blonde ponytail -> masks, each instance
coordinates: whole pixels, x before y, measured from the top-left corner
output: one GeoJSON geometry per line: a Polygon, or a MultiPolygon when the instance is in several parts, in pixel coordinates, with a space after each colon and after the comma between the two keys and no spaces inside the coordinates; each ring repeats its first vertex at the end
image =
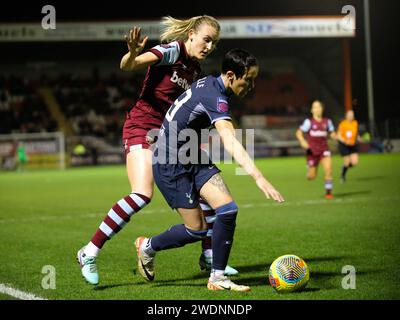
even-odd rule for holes
{"type": "Polygon", "coordinates": [[[220,30],[220,26],[218,22],[215,18],[205,15],[200,16],[196,16],[186,20],[182,20],[174,18],[170,16],[163,17],[161,22],[163,29],[160,38],[162,43],[167,43],[178,40],[184,40],[184,41],[188,39],[188,32],[192,29],[197,31],[200,26],[205,23],[213,27],[217,30],[219,35],[220,30]]]}

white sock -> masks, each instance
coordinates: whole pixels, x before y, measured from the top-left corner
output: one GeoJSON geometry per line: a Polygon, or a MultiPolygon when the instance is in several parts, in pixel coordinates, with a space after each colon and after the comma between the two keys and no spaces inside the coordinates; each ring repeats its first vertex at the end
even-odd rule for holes
{"type": "Polygon", "coordinates": [[[91,242],[89,242],[86,246],[84,250],[84,253],[88,256],[92,256],[97,257],[101,249],[100,249],[91,242]]]}
{"type": "Polygon", "coordinates": [[[212,270],[211,275],[211,277],[216,278],[220,278],[224,276],[224,270],[212,270]]]}
{"type": "Polygon", "coordinates": [[[144,240],[140,248],[143,252],[150,256],[155,256],[156,252],[151,246],[151,239],[146,239],[148,240],[144,240]]]}
{"type": "Polygon", "coordinates": [[[212,259],[212,253],[213,255],[212,249],[207,249],[203,251],[204,256],[207,257],[211,257],[212,259]]]}

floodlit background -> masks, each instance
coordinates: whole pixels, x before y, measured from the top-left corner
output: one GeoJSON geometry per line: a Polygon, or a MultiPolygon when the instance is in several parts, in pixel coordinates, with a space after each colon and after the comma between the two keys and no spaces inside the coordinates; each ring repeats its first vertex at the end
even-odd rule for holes
{"type": "MultiPolygon", "coordinates": [[[[275,183],[287,200],[282,206],[265,201],[247,176],[234,176],[235,165],[220,165],[240,209],[237,234],[229,263],[240,270],[239,282],[253,286],[251,295],[236,295],[240,299],[398,299],[399,254],[396,246],[400,224],[395,205],[399,199],[400,108],[395,83],[399,62],[393,46],[396,38],[394,1],[369,1],[369,15],[365,14],[365,1],[259,1],[199,2],[169,5],[110,3],[52,2],[56,12],[56,29],[42,29],[42,2],[30,2],[23,6],[10,2],[0,14],[0,224],[3,230],[0,236],[0,284],[51,299],[230,299],[230,293],[208,293],[205,287],[207,275],[198,269],[199,244],[160,254],[157,263],[158,280],[150,285],[144,283],[134,271],[135,263],[133,241],[138,235],[159,233],[179,220],[158,192],[150,206],[131,221],[130,225],[106,245],[99,259],[101,286],[94,290],[83,282],[74,254],[91,236],[112,204],[130,189],[125,173],[123,148],[121,138],[124,118],[140,94],[144,73],[129,73],[118,70],[120,59],[128,51],[122,36],[134,25],[141,26],[150,37],[147,48],[158,44],[159,19],[167,14],[181,19],[205,13],[218,18],[223,26],[218,48],[202,64],[203,74],[218,74],[221,57],[230,48],[241,47],[255,54],[260,62],[260,72],[253,94],[241,101],[233,99],[230,105],[236,128],[255,130],[254,156],[268,178],[275,183]],[[334,154],[335,199],[329,202],[323,199],[322,171],[317,181],[305,181],[305,159],[295,137],[295,130],[308,115],[312,99],[321,99],[326,105],[325,115],[332,119],[336,128],[346,109],[353,109],[360,124],[361,144],[360,166],[349,173],[348,183],[339,185],[341,160],[335,142],[329,142],[334,154]],[[284,296],[277,295],[267,283],[268,266],[276,257],[286,253],[298,254],[310,264],[311,278],[308,289],[301,293],[284,296]],[[357,288],[345,290],[342,286],[342,266],[353,265],[357,272],[357,288]],[[355,8],[355,29],[340,28],[336,22],[347,15],[341,11],[345,5],[355,8]],[[47,265],[55,266],[57,288],[44,289],[42,268],[47,265]],[[24,168],[19,167],[16,158],[17,146],[22,142],[26,148],[28,161],[24,168]]],[[[2,291],[0,299],[11,297],[2,291]]]]}

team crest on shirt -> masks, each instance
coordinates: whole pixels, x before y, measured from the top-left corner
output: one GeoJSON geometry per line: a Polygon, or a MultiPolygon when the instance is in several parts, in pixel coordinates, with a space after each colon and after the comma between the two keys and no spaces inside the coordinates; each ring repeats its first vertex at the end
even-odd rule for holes
{"type": "Polygon", "coordinates": [[[228,103],[225,99],[221,98],[218,98],[217,106],[217,110],[221,112],[227,112],[229,108],[228,103]]]}
{"type": "Polygon", "coordinates": [[[146,135],[145,140],[146,138],[146,142],[150,145],[154,143],[154,138],[148,135],[146,135]]]}

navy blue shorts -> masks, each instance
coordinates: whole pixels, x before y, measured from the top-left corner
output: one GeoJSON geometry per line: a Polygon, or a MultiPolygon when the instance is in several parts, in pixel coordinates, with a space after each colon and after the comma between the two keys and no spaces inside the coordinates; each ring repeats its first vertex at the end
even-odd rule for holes
{"type": "Polygon", "coordinates": [[[199,203],[199,191],[206,182],[214,175],[221,171],[211,162],[208,164],[189,164],[185,165],[181,164],[153,164],[153,174],[155,182],[161,192],[169,205],[172,209],[181,208],[192,209],[198,207],[199,203]]]}
{"type": "Polygon", "coordinates": [[[344,144],[340,142],[339,141],[338,145],[341,156],[347,156],[351,154],[354,154],[359,152],[359,146],[360,145],[356,144],[352,146],[344,144]]]}

